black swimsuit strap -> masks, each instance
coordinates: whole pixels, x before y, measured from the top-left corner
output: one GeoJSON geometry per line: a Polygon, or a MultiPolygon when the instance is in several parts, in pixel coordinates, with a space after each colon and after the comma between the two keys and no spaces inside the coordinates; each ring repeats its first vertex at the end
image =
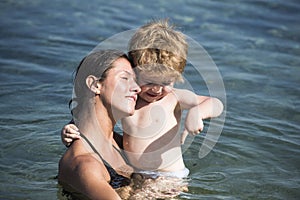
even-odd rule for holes
{"type": "Polygon", "coordinates": [[[96,149],[94,146],[88,139],[84,134],[80,133],[80,136],[85,139],[85,140],[96,154],[98,155],[105,165],[111,168],[112,168],[110,164],[106,161],[105,161],[101,155],[96,149]]]}
{"type": "MultiPolygon", "coordinates": [[[[117,188],[128,185],[131,183],[131,180],[128,178],[122,175],[118,174],[110,164],[104,160],[100,153],[99,153],[93,145],[87,138],[85,135],[81,134],[81,137],[85,139],[85,141],[89,144],[93,151],[97,154],[104,164],[106,168],[110,175],[110,184],[113,188],[117,188]]],[[[113,146],[121,155],[123,158],[122,153],[122,152],[113,145],[113,146]]]]}
{"type": "Polygon", "coordinates": [[[130,165],[130,163],[126,155],[125,155],[123,150],[122,149],[118,149],[115,145],[112,144],[113,148],[121,155],[124,160],[126,164],[130,165]]]}

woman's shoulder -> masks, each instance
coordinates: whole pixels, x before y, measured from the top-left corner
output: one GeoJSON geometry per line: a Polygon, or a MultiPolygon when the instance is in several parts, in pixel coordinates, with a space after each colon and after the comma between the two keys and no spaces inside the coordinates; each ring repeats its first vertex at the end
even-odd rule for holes
{"type": "Polygon", "coordinates": [[[66,189],[71,187],[75,189],[74,191],[83,195],[90,196],[91,192],[97,193],[99,191],[96,188],[109,186],[110,176],[107,171],[102,161],[99,161],[94,155],[94,153],[84,153],[72,152],[72,148],[67,150],[71,153],[66,152],[65,157],[63,157],[60,163],[58,180],[61,185],[66,189]],[[86,185],[89,185],[88,191],[86,191],[86,185]]]}
{"type": "Polygon", "coordinates": [[[104,164],[98,157],[94,152],[89,152],[85,150],[79,145],[79,146],[74,143],[67,151],[60,161],[60,167],[62,172],[64,172],[70,176],[80,176],[84,175],[93,176],[99,177],[99,180],[102,176],[105,180],[109,180],[110,177],[106,169],[104,164]]]}
{"type": "Polygon", "coordinates": [[[103,162],[98,160],[93,154],[94,153],[89,153],[85,154],[79,155],[74,158],[74,164],[73,162],[74,169],[71,171],[73,171],[79,175],[84,175],[88,176],[97,177],[100,179],[103,177],[106,181],[109,181],[110,180],[110,176],[106,169],[106,168],[103,162]]]}

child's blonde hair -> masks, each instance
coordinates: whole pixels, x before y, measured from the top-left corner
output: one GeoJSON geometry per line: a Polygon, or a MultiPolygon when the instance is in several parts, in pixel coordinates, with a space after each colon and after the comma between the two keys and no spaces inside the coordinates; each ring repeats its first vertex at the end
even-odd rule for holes
{"type": "Polygon", "coordinates": [[[171,83],[179,82],[183,82],[183,79],[181,73],[175,70],[174,69],[162,64],[143,64],[145,65],[140,65],[134,68],[135,73],[136,71],[137,79],[139,80],[141,74],[147,75],[147,78],[159,78],[162,82],[171,83]]]}
{"type": "Polygon", "coordinates": [[[143,70],[143,65],[147,65],[148,70],[149,69],[149,65],[154,67],[153,70],[158,66],[166,66],[174,71],[177,77],[176,81],[182,80],[181,74],[183,73],[186,64],[187,52],[188,46],[184,34],[178,31],[176,31],[173,25],[169,25],[168,20],[159,20],[150,22],[138,29],[131,39],[129,43],[129,52],[128,54],[133,66],[137,66],[139,70],[143,70]]]}

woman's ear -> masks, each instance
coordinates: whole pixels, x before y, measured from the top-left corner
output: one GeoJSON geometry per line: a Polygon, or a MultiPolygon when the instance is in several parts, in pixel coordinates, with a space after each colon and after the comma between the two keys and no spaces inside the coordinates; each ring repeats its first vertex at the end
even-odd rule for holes
{"type": "Polygon", "coordinates": [[[100,83],[98,78],[92,75],[89,75],[86,79],[86,83],[88,88],[93,92],[96,94],[100,94],[101,84],[102,83],[100,83]]]}

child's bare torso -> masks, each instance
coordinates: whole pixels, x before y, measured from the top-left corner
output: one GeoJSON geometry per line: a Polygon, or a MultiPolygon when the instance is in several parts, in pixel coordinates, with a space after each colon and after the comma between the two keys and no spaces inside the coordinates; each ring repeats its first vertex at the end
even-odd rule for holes
{"type": "Polygon", "coordinates": [[[122,125],[124,132],[123,139],[124,149],[132,165],[138,169],[147,170],[172,171],[178,171],[185,168],[183,161],[180,140],[180,134],[179,130],[181,115],[181,111],[176,98],[172,93],[170,93],[160,100],[152,103],[146,103],[142,100],[138,100],[137,102],[135,114],[122,120],[122,125]]]}

